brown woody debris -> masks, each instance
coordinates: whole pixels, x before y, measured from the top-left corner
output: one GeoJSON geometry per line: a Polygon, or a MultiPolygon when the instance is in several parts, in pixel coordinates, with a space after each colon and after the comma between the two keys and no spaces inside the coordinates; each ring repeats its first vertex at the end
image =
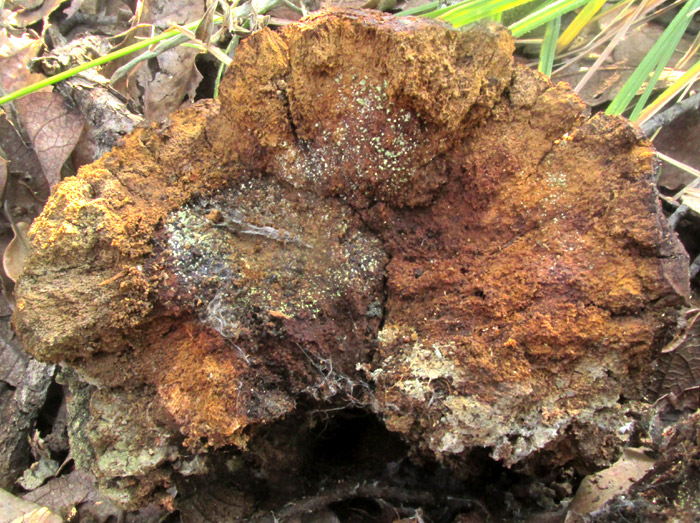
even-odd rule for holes
{"type": "Polygon", "coordinates": [[[172,470],[197,471],[183,462],[210,447],[245,446],[263,427],[312,402],[332,401],[373,411],[412,446],[412,452],[444,461],[466,474],[470,449],[484,447],[506,464],[610,463],[625,439],[626,411],[618,400],[639,398],[648,383],[648,369],[688,292],[687,257],[661,214],[653,182],[653,150],[624,119],[598,115],[586,121],[585,107],[566,84],[556,85],[512,61],[513,40],[502,27],[481,25],[459,32],[437,22],[358,11],[326,10],[277,32],[262,30],[244,41],[221,88],[220,102],[203,102],[171,116],[169,123],[132,133],[119,148],[60,184],[31,231],[33,251],[17,289],[15,324],[28,350],[38,358],[75,367],[82,380],[100,387],[76,393],[90,413],[77,456],[122,503],[145,504],[155,491],[166,498],[172,470]]]}

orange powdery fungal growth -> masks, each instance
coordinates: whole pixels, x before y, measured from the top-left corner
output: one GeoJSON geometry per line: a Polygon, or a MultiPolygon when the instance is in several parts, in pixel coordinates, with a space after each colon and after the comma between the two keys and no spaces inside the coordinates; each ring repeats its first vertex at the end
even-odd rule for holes
{"type": "MultiPolygon", "coordinates": [[[[667,336],[688,289],[687,257],[663,218],[653,186],[652,148],[622,119],[599,115],[587,121],[583,104],[566,84],[551,85],[546,78],[512,62],[513,40],[502,27],[482,24],[460,32],[438,22],[332,8],[276,32],[265,29],[244,40],[221,87],[221,102],[204,102],[172,115],[170,123],[135,132],[110,154],[61,184],[30,232],[34,248],[17,290],[18,308],[13,321],[28,350],[40,359],[62,362],[121,402],[133,397],[135,414],[158,408],[158,439],[169,447],[156,464],[141,460],[129,471],[103,466],[99,460],[130,437],[125,429],[109,444],[99,423],[88,435],[79,465],[91,468],[103,485],[130,484],[120,503],[140,503],[149,496],[165,496],[169,479],[185,469],[182,458],[229,445],[244,448],[274,422],[320,406],[360,407],[376,414],[418,452],[461,468],[473,448],[486,448],[507,466],[528,461],[548,467],[574,460],[598,466],[613,456],[629,420],[618,399],[642,396],[653,355],[667,336]]],[[[93,414],[111,420],[109,402],[99,401],[93,414]]],[[[134,431],[144,431],[147,417],[139,415],[134,431]]]]}
{"type": "Polygon", "coordinates": [[[346,14],[340,18],[312,14],[304,24],[291,26],[285,34],[263,33],[240,50],[240,62],[256,69],[234,78],[221,87],[222,127],[212,126],[211,135],[228,135],[232,126],[246,136],[236,147],[226,145],[216,152],[222,157],[232,157],[252,169],[268,169],[284,181],[324,195],[339,196],[355,208],[365,207],[376,201],[391,200],[394,204],[414,206],[427,203],[445,180],[445,167],[439,165],[455,138],[494,106],[511,79],[513,41],[503,28],[482,27],[467,38],[442,24],[412,19],[384,18],[373,20],[371,14],[346,14]],[[245,88],[252,77],[265,87],[256,91],[245,88]]]}

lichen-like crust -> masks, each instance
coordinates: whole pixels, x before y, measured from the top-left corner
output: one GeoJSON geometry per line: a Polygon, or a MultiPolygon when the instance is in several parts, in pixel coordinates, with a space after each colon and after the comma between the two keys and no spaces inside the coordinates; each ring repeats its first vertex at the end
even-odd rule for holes
{"type": "Polygon", "coordinates": [[[471,448],[484,447],[508,465],[531,459],[542,448],[550,465],[577,458],[599,464],[612,457],[610,447],[625,420],[618,399],[639,397],[646,383],[646,370],[688,292],[687,257],[662,217],[653,183],[652,149],[624,119],[599,115],[586,121],[583,104],[566,84],[552,85],[544,77],[512,62],[513,40],[500,26],[482,25],[459,32],[437,22],[368,12],[330,9],[276,32],[265,29],[244,40],[222,85],[220,101],[201,103],[173,115],[168,124],[134,132],[113,152],[61,183],[31,230],[33,250],[17,292],[16,327],[30,353],[43,360],[64,362],[101,391],[81,396],[93,416],[80,459],[112,490],[120,477],[120,502],[141,504],[156,492],[165,496],[170,471],[185,467],[176,450],[184,442],[195,455],[204,446],[244,445],[259,426],[284,418],[304,399],[324,402],[334,398],[372,410],[420,452],[457,465],[471,448]],[[158,459],[136,460],[138,470],[115,468],[109,460],[130,436],[121,429],[110,444],[101,432],[116,418],[132,419],[137,441],[159,442],[158,459]],[[109,410],[130,405],[122,417],[109,410]]]}

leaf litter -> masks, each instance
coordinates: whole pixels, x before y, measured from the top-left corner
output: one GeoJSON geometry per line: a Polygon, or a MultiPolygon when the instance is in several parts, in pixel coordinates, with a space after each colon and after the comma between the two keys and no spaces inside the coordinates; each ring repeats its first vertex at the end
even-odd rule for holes
{"type": "Polygon", "coordinates": [[[37,155],[42,167],[43,174],[51,188],[61,180],[61,169],[70,156],[81,135],[83,124],[83,118],[78,112],[67,106],[62,96],[55,92],[38,92],[17,100],[15,104],[18,110],[22,124],[37,155]]]}

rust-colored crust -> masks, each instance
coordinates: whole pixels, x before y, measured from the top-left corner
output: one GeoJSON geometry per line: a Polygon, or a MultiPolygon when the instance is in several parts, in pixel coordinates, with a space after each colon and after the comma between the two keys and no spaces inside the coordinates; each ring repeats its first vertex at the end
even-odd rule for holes
{"type": "Polygon", "coordinates": [[[490,447],[494,456],[511,465],[565,436],[567,426],[593,424],[601,412],[614,432],[618,396],[639,397],[647,380],[643,374],[688,292],[687,257],[663,218],[653,184],[652,148],[624,119],[598,115],[586,121],[584,105],[567,85],[557,84],[512,62],[513,40],[502,27],[483,24],[458,32],[439,22],[330,8],[276,33],[266,28],[243,41],[221,86],[219,102],[204,102],[172,115],[169,124],[136,131],[111,153],[61,183],[31,230],[33,251],[17,290],[15,325],[28,351],[40,359],[74,365],[86,379],[106,387],[150,387],[189,445],[244,445],[251,428],[279,419],[294,409],[300,396],[324,400],[373,388],[368,405],[420,451],[453,460],[472,447],[490,447]]]}

